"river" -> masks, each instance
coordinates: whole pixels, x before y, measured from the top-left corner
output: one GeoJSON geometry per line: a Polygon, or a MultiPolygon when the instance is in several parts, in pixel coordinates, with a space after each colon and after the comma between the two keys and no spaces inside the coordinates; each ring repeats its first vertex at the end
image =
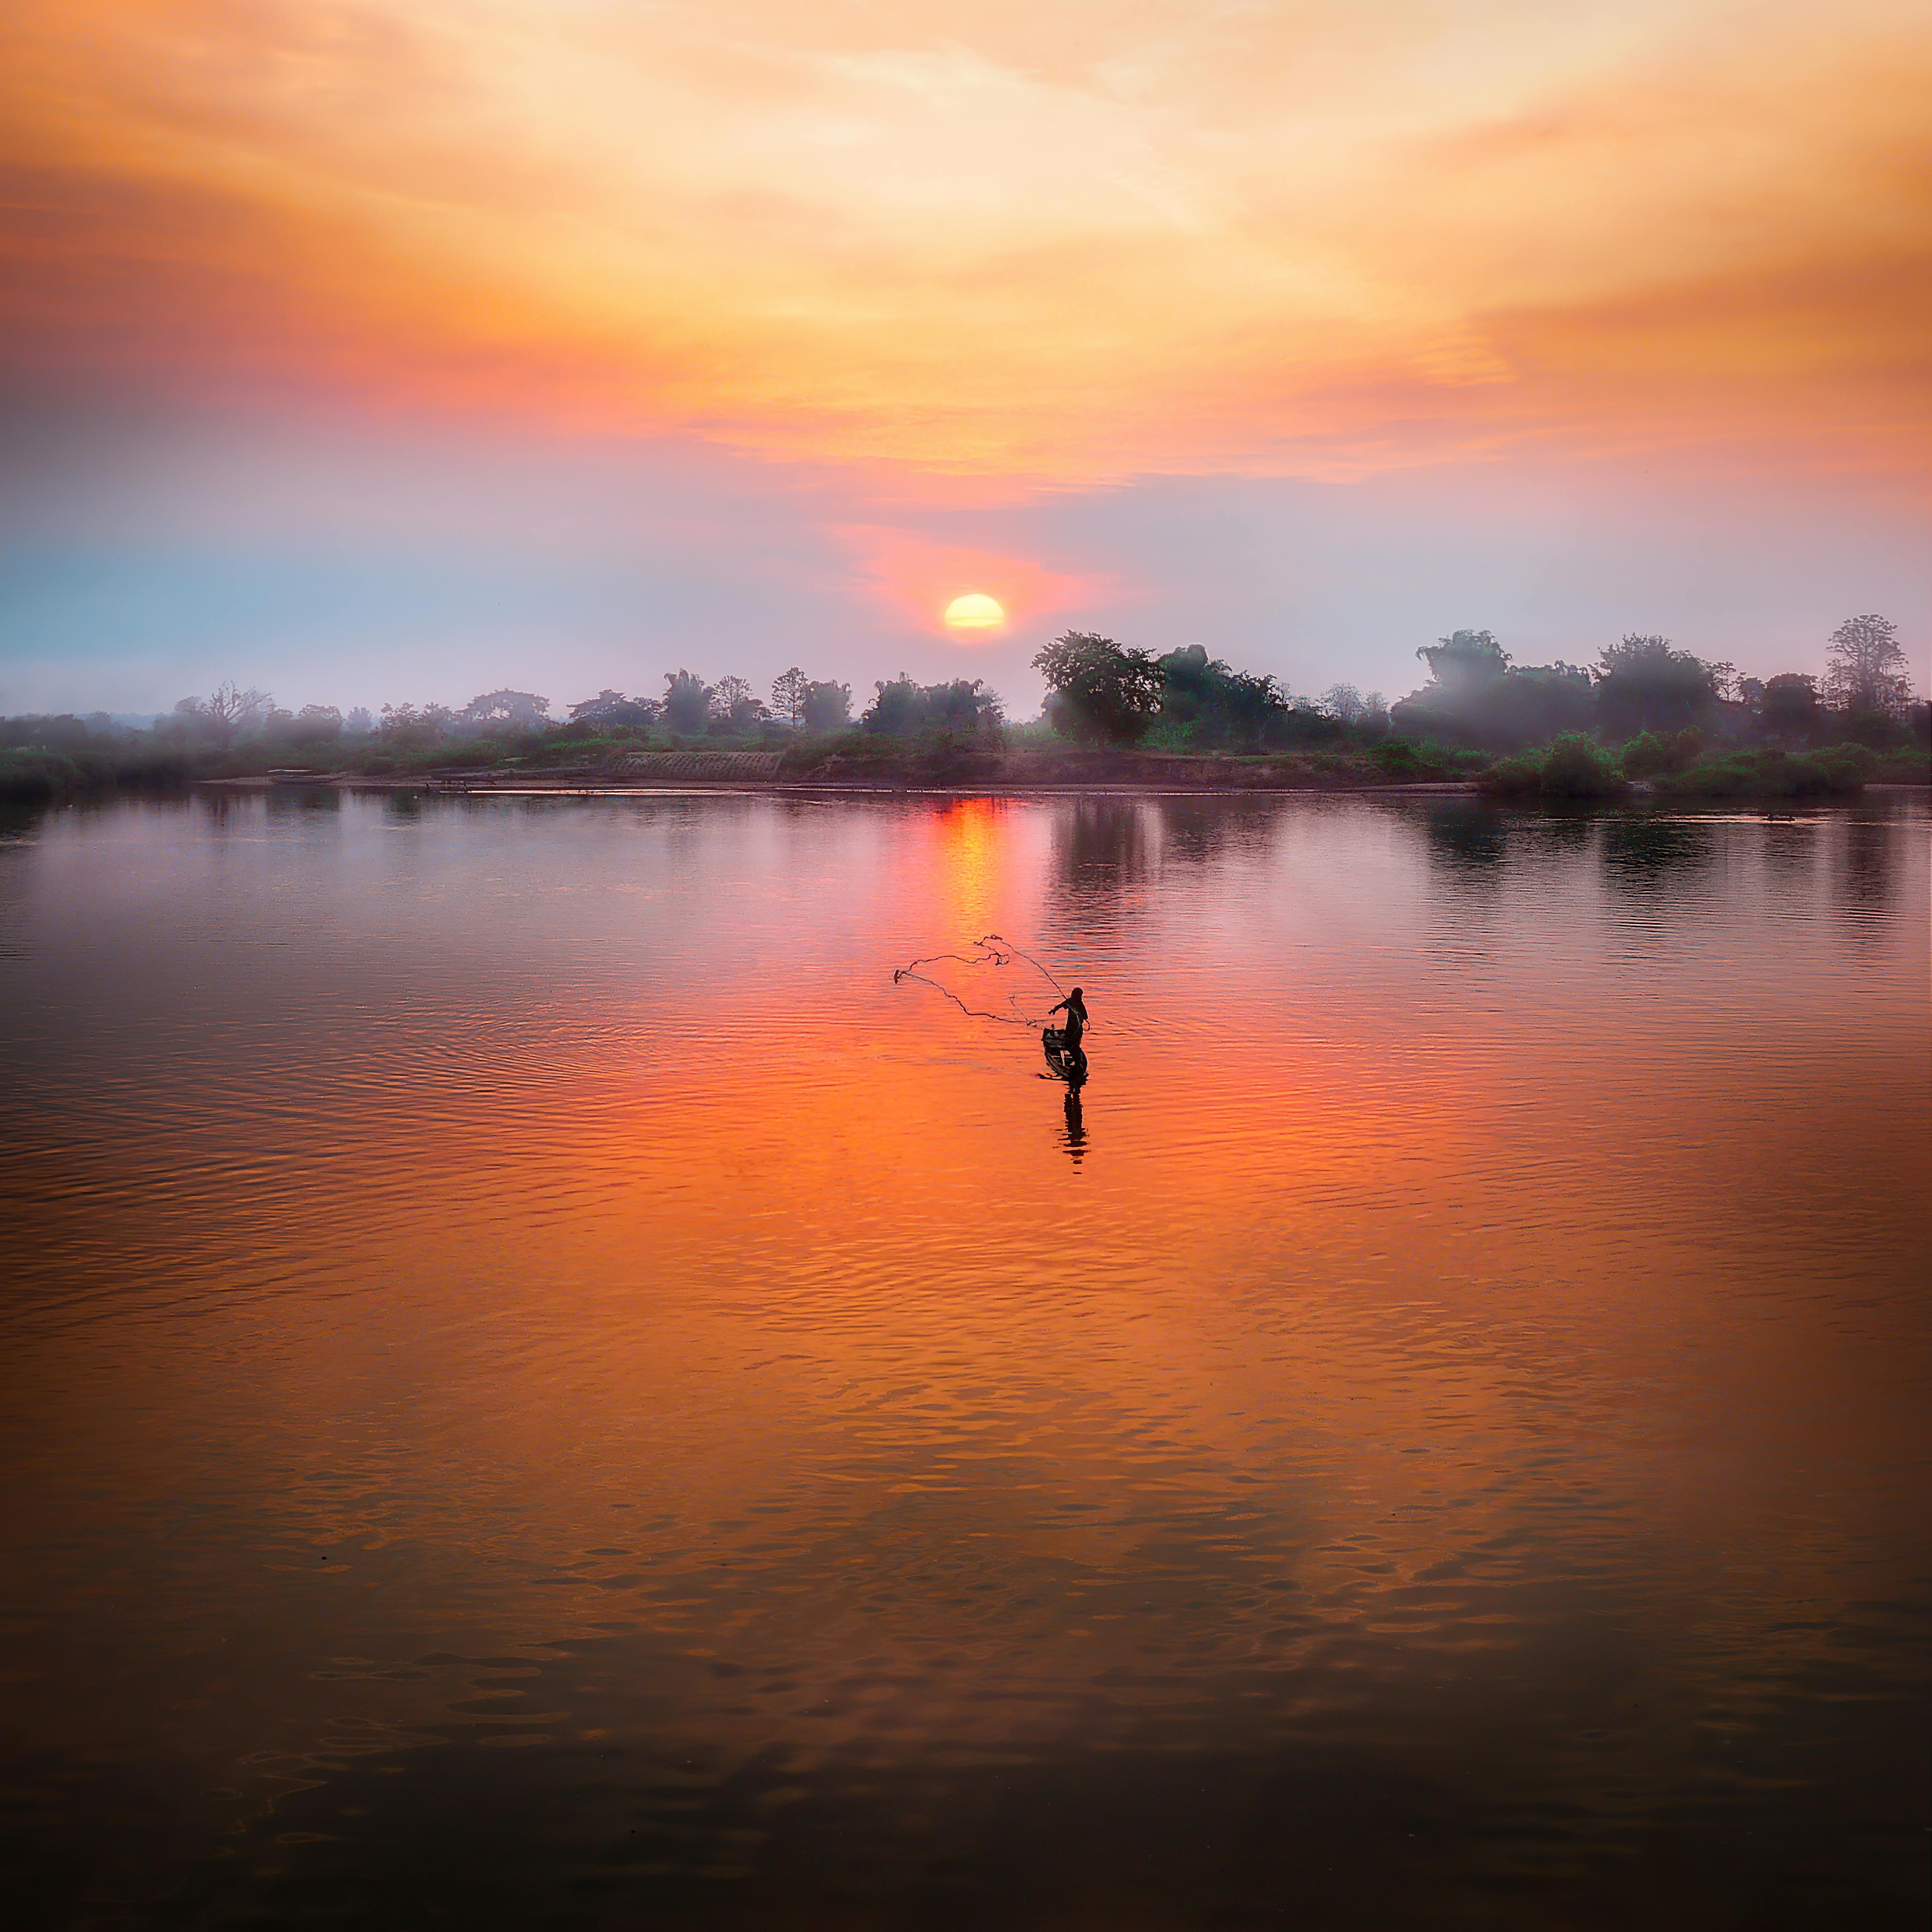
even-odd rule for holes
{"type": "Polygon", "coordinates": [[[1787,816],[1502,814],[1462,800],[1232,797],[447,799],[326,794],[117,802],[9,818],[0,829],[0,1019],[9,1076],[0,1774],[15,1922],[108,1932],[228,1924],[1154,1932],[1168,1928],[1906,1928],[1925,1920],[1931,1616],[1927,802],[1904,795],[1787,816]],[[1057,995],[1034,962],[1091,1010],[1085,1088],[1048,1078],[1032,1021],[1057,995]]]}

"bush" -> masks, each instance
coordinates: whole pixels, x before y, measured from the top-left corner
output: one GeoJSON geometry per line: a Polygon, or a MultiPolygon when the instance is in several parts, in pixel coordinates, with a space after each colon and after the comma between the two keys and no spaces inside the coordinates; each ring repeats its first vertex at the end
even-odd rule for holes
{"type": "Polygon", "coordinates": [[[1420,782],[1465,776],[1473,770],[1480,770],[1488,762],[1481,754],[1426,740],[1419,741],[1407,736],[1390,736],[1369,748],[1363,755],[1372,773],[1390,782],[1420,782]]]}
{"type": "Polygon", "coordinates": [[[1543,752],[1540,792],[1544,797],[1580,800],[1604,799],[1621,796],[1627,789],[1626,782],[1595,740],[1581,734],[1566,734],[1553,739],[1543,752]]]}
{"type": "Polygon", "coordinates": [[[1681,772],[1660,777],[1656,788],[1660,796],[1673,798],[1742,797],[1788,799],[1852,796],[1860,791],[1875,761],[1871,753],[1859,745],[1840,745],[1813,754],[1795,754],[1777,748],[1738,752],[1696,760],[1681,772]]]}
{"type": "Polygon", "coordinates": [[[0,752],[0,800],[21,803],[40,803],[79,784],[80,775],[71,760],[53,753],[10,748],[0,752]]]}
{"type": "Polygon", "coordinates": [[[1574,800],[1606,800],[1622,796],[1628,790],[1628,782],[1595,740],[1582,734],[1564,734],[1545,746],[1498,761],[1479,780],[1483,790],[1491,796],[1574,800]]]}
{"type": "Polygon", "coordinates": [[[1366,754],[1369,762],[1383,776],[1392,780],[1421,779],[1431,775],[1431,763],[1423,754],[1414,740],[1403,737],[1391,737],[1372,748],[1366,754]]]}
{"type": "Polygon", "coordinates": [[[80,791],[124,785],[139,787],[168,787],[184,784],[191,775],[194,761],[190,755],[177,749],[140,746],[125,750],[94,749],[67,754],[34,748],[0,751],[0,801],[34,804],[80,791]]]}
{"type": "Polygon", "coordinates": [[[1624,776],[1637,780],[1681,770],[1694,759],[1702,746],[1702,734],[1694,726],[1670,735],[1646,731],[1624,746],[1619,762],[1624,776]]]}
{"type": "Polygon", "coordinates": [[[1532,755],[1520,754],[1498,760],[1483,774],[1478,783],[1486,795],[1508,798],[1534,797],[1540,794],[1543,775],[1540,761],[1532,755]]]}
{"type": "Polygon", "coordinates": [[[1885,754],[1876,759],[1868,778],[1891,783],[1924,784],[1932,782],[1932,758],[1924,747],[1913,746],[1885,754]]]}

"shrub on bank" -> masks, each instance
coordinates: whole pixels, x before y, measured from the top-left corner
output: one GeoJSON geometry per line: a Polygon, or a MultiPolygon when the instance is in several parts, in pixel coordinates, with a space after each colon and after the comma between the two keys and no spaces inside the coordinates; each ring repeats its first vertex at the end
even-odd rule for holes
{"type": "Polygon", "coordinates": [[[1738,751],[1696,760],[1679,772],[1659,776],[1654,788],[1659,796],[1678,799],[1738,797],[1791,799],[1853,796],[1861,790],[1876,761],[1872,753],[1862,746],[1846,743],[1811,754],[1796,754],[1775,748],[1738,751]]]}
{"type": "Polygon", "coordinates": [[[1888,752],[1876,758],[1868,775],[1868,782],[1924,785],[1932,783],[1932,754],[1923,747],[1916,746],[1888,752]]]}
{"type": "Polygon", "coordinates": [[[1694,726],[1672,734],[1646,731],[1624,746],[1619,761],[1624,776],[1632,779],[1644,779],[1682,770],[1693,760],[1703,746],[1703,733],[1694,726]]]}
{"type": "Polygon", "coordinates": [[[1426,739],[1419,740],[1406,736],[1391,736],[1373,745],[1362,754],[1366,765],[1375,776],[1390,783],[1421,782],[1467,777],[1487,762],[1484,754],[1426,739]]]}
{"type": "Polygon", "coordinates": [[[85,749],[63,753],[35,748],[0,749],[0,800],[23,803],[41,802],[61,796],[120,786],[145,788],[167,788],[185,784],[194,774],[194,760],[181,752],[138,744],[129,748],[85,749]]]}
{"type": "Polygon", "coordinates": [[[33,804],[49,800],[61,791],[78,788],[81,781],[73,760],[59,754],[37,751],[8,749],[0,752],[0,801],[33,804]]]}
{"type": "Polygon", "coordinates": [[[1565,734],[1543,746],[1498,761],[1482,774],[1478,784],[1486,794],[1498,797],[1562,800],[1598,800],[1619,798],[1629,790],[1628,782],[1595,740],[1583,734],[1565,734]]]}

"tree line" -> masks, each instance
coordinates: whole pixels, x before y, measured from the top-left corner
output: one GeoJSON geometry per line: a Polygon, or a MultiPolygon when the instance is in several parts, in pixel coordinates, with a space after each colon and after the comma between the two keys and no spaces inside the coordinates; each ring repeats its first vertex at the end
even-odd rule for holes
{"type": "MultiPolygon", "coordinates": [[[[1664,636],[1631,634],[1604,649],[1594,664],[1518,664],[1490,630],[1458,629],[1417,651],[1429,674],[1422,686],[1394,704],[1340,683],[1317,698],[1296,697],[1274,676],[1238,670],[1196,644],[1157,654],[1094,632],[1069,632],[1043,646],[1032,661],[1048,686],[1042,720],[1019,731],[1029,741],[1211,752],[1430,743],[1462,757],[1505,755],[1580,733],[1612,742],[1642,740],[1623,760],[1628,770],[1682,760],[1706,740],[1750,741],[1800,748],[1846,740],[1887,751],[1926,736],[1926,706],[1916,700],[1895,625],[1881,616],[1849,618],[1831,634],[1824,676],[1789,672],[1761,680],[1677,647],[1664,636]]],[[[686,667],[664,674],[662,696],[603,689],[555,718],[544,694],[506,688],[479,694],[462,707],[404,704],[344,712],[326,705],[283,709],[268,691],[225,682],[207,695],[185,698],[140,735],[154,758],[313,758],[356,754],[367,769],[386,757],[413,763],[442,752],[522,751],[539,740],[562,752],[590,740],[721,740],[772,744],[814,734],[993,744],[1011,736],[1000,697],[978,679],[921,684],[907,674],[874,682],[873,698],[855,719],[850,684],[812,678],[794,665],[774,679],[765,699],[741,676],[710,682],[686,667]]],[[[69,754],[130,734],[124,725],[99,714],[0,719],[0,746],[69,754]]]]}
{"type": "Polygon", "coordinates": [[[1490,631],[1460,629],[1417,651],[1430,671],[1424,685],[1391,706],[1340,685],[1318,700],[1298,700],[1274,678],[1236,670],[1196,644],[1158,656],[1097,634],[1070,632],[1043,648],[1032,661],[1049,686],[1046,717],[1061,737],[1087,742],[1264,750],[1319,740],[1323,723],[1366,736],[1396,736],[1499,754],[1579,732],[1619,742],[1647,736],[1749,737],[1802,748],[1835,738],[1887,750],[1926,734],[1926,706],[1916,700],[1897,626],[1882,615],[1848,618],[1829,637],[1825,676],[1786,672],[1761,680],[1677,647],[1665,636],[1632,633],[1603,650],[1594,664],[1517,665],[1490,631]]]}

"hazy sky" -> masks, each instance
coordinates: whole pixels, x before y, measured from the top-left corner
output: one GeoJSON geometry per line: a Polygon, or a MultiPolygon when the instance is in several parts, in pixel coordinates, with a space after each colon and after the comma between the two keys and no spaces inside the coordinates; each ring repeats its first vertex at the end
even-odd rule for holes
{"type": "Polygon", "coordinates": [[[1340,679],[1399,694],[1418,682],[1414,647],[1459,625],[1492,627],[1522,660],[1587,659],[1624,630],[1655,631],[1752,670],[1818,668],[1831,627],[1867,610],[1899,620],[1924,676],[1932,590],[1925,542],[1932,350],[1932,22],[1921,2],[1310,0],[984,0],[970,9],[906,0],[14,0],[0,33],[5,274],[0,290],[0,709],[156,709],[229,676],[300,702],[456,701],[506,682],[567,703],[608,685],[655,694],[667,669],[844,676],[986,675],[1024,712],[1038,697],[1031,652],[1070,624],[1162,648],[1191,640],[1309,692],[1340,679]],[[966,590],[1000,598],[1010,629],[975,641],[945,631],[944,604],[966,590]]]}

